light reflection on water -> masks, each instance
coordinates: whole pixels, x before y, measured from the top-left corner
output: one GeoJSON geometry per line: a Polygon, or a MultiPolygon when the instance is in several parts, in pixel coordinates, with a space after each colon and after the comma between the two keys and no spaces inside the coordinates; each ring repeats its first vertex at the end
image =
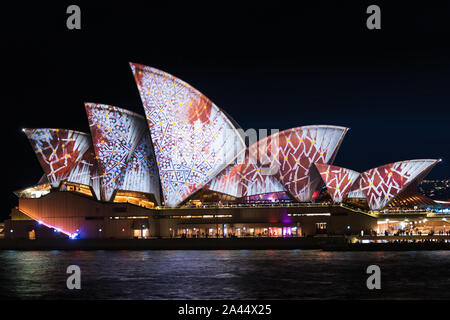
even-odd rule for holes
{"type": "Polygon", "coordinates": [[[150,250],[140,251],[57,251],[0,251],[0,298],[51,299],[319,299],[450,299],[450,251],[368,252],[327,252],[316,250],[243,250],[165,251],[150,250]],[[66,267],[73,264],[81,266],[82,290],[67,290],[66,285],[66,267]],[[365,269],[372,264],[380,265],[382,290],[367,290],[365,269]]]}

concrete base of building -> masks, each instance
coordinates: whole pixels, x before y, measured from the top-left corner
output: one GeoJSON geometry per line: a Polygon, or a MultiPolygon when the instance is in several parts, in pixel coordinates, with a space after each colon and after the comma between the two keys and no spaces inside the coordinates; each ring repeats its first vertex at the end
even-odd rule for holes
{"type": "Polygon", "coordinates": [[[358,210],[345,207],[338,204],[313,203],[217,207],[154,208],[150,209],[127,203],[118,203],[98,202],[86,196],[71,192],[53,192],[41,198],[20,198],[18,207],[11,209],[11,219],[5,221],[5,239],[39,239],[71,236],[81,239],[97,239],[170,238],[191,238],[254,237],[258,238],[283,237],[304,237],[318,234],[341,235],[360,233],[369,234],[377,229],[377,219],[369,214],[358,210]]]}

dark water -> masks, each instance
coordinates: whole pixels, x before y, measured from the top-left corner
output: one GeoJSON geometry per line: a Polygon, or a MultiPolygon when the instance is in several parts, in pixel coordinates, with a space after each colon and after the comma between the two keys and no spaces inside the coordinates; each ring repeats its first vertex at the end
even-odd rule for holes
{"type": "Polygon", "coordinates": [[[233,299],[450,299],[450,251],[370,252],[325,252],[317,250],[290,250],[238,251],[219,250],[215,251],[6,251],[0,251],[0,298],[46,299],[233,299]],[[372,263],[381,267],[381,290],[368,290],[366,286],[366,267],[372,263]],[[66,285],[66,267],[73,264],[81,266],[81,290],[67,290],[66,285]]]}

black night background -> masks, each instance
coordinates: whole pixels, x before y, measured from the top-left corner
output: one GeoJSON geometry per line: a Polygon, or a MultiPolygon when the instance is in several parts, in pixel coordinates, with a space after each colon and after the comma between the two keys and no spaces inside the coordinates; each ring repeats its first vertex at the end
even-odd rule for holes
{"type": "Polygon", "coordinates": [[[382,30],[366,29],[366,7],[373,2],[337,1],[298,2],[295,6],[287,2],[256,3],[232,2],[210,2],[206,4],[163,2],[76,2],[82,9],[82,30],[66,29],[66,9],[70,2],[62,1],[56,3],[2,4],[1,26],[2,84],[2,157],[4,199],[1,203],[0,218],[6,218],[17,201],[12,191],[35,184],[43,173],[21,128],[53,127],[89,131],[84,105],[85,101],[111,104],[143,114],[141,102],[128,62],[142,63],[169,72],[194,86],[227,112],[245,129],[252,128],[282,129],[313,124],[327,124],[351,127],[338,153],[335,164],[360,171],[395,161],[422,158],[444,159],[430,173],[430,178],[447,179],[450,175],[449,127],[450,113],[450,23],[448,2],[387,2],[373,1],[382,7],[382,30]]]}

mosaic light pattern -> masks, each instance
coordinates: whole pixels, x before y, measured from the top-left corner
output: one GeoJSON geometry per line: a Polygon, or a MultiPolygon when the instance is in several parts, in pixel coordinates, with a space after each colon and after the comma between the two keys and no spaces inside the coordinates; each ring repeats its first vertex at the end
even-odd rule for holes
{"type": "Polygon", "coordinates": [[[358,172],[348,169],[336,166],[325,164],[314,164],[319,172],[321,177],[327,188],[327,190],[334,202],[341,203],[347,195],[353,185],[356,181],[359,176],[358,172]]]}
{"type": "MultiPolygon", "coordinates": [[[[103,200],[110,201],[115,190],[122,189],[125,179],[125,174],[129,160],[135,157],[134,164],[134,170],[139,169],[138,163],[142,164],[139,152],[134,154],[136,148],[141,140],[146,129],[145,120],[140,116],[127,110],[108,105],[89,103],[85,103],[86,110],[96,157],[98,161],[98,173],[101,178],[101,195],[103,200]]],[[[130,184],[139,189],[136,179],[138,176],[132,174],[133,165],[126,181],[129,188],[130,184]]],[[[142,170],[133,172],[141,173],[146,170],[142,166],[142,170]]],[[[141,146],[140,152],[146,148],[141,146]]],[[[150,181],[143,181],[144,185],[150,181]]]]}
{"type": "Polygon", "coordinates": [[[234,160],[239,153],[245,148],[244,142],[231,122],[223,112],[205,96],[185,82],[171,75],[150,67],[131,63],[131,68],[137,84],[147,119],[156,156],[165,204],[171,207],[176,206],[202,187],[225,167],[234,160]]]}
{"type": "Polygon", "coordinates": [[[160,190],[159,175],[149,133],[145,131],[142,136],[129,161],[128,161],[124,179],[122,189],[128,191],[135,191],[154,194],[159,205],[160,203],[160,190]]]}
{"type": "Polygon", "coordinates": [[[320,176],[310,172],[310,168],[313,163],[328,163],[333,161],[340,144],[345,134],[348,129],[343,127],[327,126],[304,126],[283,131],[270,136],[259,141],[249,148],[243,164],[237,162],[225,170],[209,184],[209,189],[239,197],[272,192],[288,191],[300,202],[311,200],[314,191],[320,182],[320,176]],[[263,175],[269,167],[275,169],[269,174],[263,175]]]}
{"type": "Polygon", "coordinates": [[[427,159],[422,160],[413,160],[397,162],[384,165],[361,173],[361,189],[367,200],[370,210],[379,210],[384,208],[396,195],[407,187],[413,180],[423,178],[439,160],[427,159]]]}
{"type": "Polygon", "coordinates": [[[62,181],[67,180],[72,182],[90,185],[90,173],[94,166],[94,162],[89,153],[91,143],[89,135],[75,131],[63,129],[24,129],[24,131],[30,141],[47,178],[52,187],[58,187],[62,181]]]}

